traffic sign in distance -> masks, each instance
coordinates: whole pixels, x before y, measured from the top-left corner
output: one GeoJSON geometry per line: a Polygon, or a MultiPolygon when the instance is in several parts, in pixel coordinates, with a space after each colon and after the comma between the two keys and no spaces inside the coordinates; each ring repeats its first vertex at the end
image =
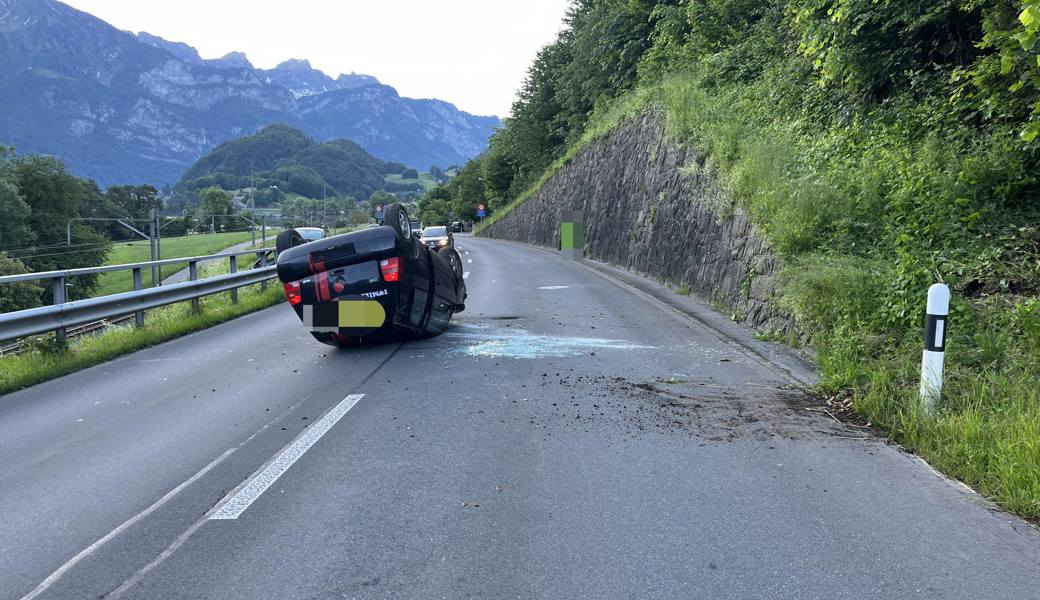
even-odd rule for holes
{"type": "Polygon", "coordinates": [[[383,206],[381,205],[376,205],[375,208],[375,212],[380,213],[378,212],[382,212],[383,208],[383,206]]]}

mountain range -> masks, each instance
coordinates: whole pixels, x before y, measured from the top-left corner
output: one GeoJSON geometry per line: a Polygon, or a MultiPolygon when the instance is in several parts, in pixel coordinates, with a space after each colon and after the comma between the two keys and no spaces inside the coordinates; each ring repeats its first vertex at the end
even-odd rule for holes
{"type": "Polygon", "coordinates": [[[395,89],[368,75],[347,74],[334,78],[312,67],[307,60],[289,60],[271,69],[256,69],[243,53],[234,52],[218,59],[203,59],[193,47],[146,33],[128,33],[55,0],[0,0],[0,143],[16,147],[16,151],[49,154],[62,158],[76,174],[94,179],[102,185],[133,183],[171,184],[178,181],[189,166],[221,142],[253,134],[270,124],[287,124],[320,141],[350,139],[377,158],[425,170],[432,165],[443,167],[462,163],[483,151],[491,132],[501,123],[496,116],[473,116],[442,100],[402,98],[395,89]]]}

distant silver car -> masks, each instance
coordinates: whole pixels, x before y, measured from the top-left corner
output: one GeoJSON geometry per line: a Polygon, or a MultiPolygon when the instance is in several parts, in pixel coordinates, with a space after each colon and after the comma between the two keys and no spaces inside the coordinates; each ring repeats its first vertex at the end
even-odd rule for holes
{"type": "Polygon", "coordinates": [[[295,228],[302,238],[308,242],[320,240],[325,238],[325,233],[322,228],[312,227],[295,228]]]}
{"type": "Polygon", "coordinates": [[[446,247],[454,247],[454,237],[447,227],[443,226],[432,226],[424,229],[421,236],[422,243],[428,247],[435,250],[446,247]]]}

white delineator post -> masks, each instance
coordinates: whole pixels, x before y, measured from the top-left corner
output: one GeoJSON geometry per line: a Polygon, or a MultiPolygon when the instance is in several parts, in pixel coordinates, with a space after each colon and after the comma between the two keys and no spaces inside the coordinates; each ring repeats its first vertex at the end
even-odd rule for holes
{"type": "Polygon", "coordinates": [[[944,356],[946,343],[947,319],[949,313],[950,291],[946,284],[935,284],[929,287],[926,314],[925,343],[922,360],[920,395],[923,409],[929,415],[934,414],[936,403],[941,393],[944,364],[944,356]]]}

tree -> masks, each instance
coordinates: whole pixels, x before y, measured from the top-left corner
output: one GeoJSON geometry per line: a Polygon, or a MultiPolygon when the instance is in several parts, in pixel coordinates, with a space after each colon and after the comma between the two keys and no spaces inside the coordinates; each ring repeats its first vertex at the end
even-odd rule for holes
{"type": "Polygon", "coordinates": [[[396,201],[396,197],[386,191],[377,191],[370,196],[367,203],[370,212],[374,213],[376,205],[381,205],[385,210],[385,206],[396,201]]]}
{"type": "Polygon", "coordinates": [[[422,223],[426,226],[441,225],[447,225],[452,219],[451,208],[447,201],[443,200],[432,200],[422,205],[424,206],[420,210],[420,215],[422,223]]]}
{"type": "Polygon", "coordinates": [[[415,168],[411,168],[407,169],[401,173],[401,179],[419,179],[419,174],[415,168]]]}
{"type": "Polygon", "coordinates": [[[142,185],[138,186],[111,186],[104,195],[114,204],[122,208],[129,217],[135,219],[147,219],[151,209],[162,210],[163,206],[157,190],[152,185],[142,185]]]}
{"type": "MultiPolygon", "coordinates": [[[[96,219],[124,219],[131,218],[130,214],[122,207],[115,203],[109,195],[101,192],[95,181],[86,181],[84,185],[84,198],[79,211],[80,217],[96,219]]],[[[86,221],[87,225],[99,233],[112,240],[120,240],[133,239],[135,234],[117,222],[109,221],[86,221]]]]}
{"type": "Polygon", "coordinates": [[[448,184],[453,190],[453,197],[450,208],[453,215],[457,218],[474,218],[479,204],[486,204],[486,190],[483,175],[481,157],[478,157],[459,170],[458,175],[448,184]]]}
{"type": "Polygon", "coordinates": [[[233,210],[232,196],[224,190],[215,186],[206,189],[201,193],[202,207],[202,211],[205,216],[223,216],[232,214],[233,210]]]}
{"type": "Polygon", "coordinates": [[[1,239],[0,250],[9,250],[28,247],[33,238],[32,233],[29,227],[31,208],[22,198],[16,186],[13,182],[0,178],[0,241],[1,239]]]}
{"type": "MultiPolygon", "coordinates": [[[[0,285],[0,314],[37,307],[41,305],[44,291],[38,282],[31,281],[0,285]]],[[[10,258],[4,253],[0,252],[0,276],[21,274],[30,272],[20,260],[10,258]]]]}
{"type": "Polygon", "coordinates": [[[1007,119],[1017,127],[1019,138],[1034,149],[1040,147],[1040,0],[1021,0],[1013,3],[1000,3],[987,16],[983,24],[985,34],[979,47],[992,52],[984,55],[968,70],[956,73],[957,78],[965,80],[964,95],[970,105],[988,118],[1007,119]]]}
{"type": "MultiPolygon", "coordinates": [[[[80,223],[73,224],[71,246],[64,247],[68,222],[80,216],[80,208],[88,199],[89,184],[68,173],[64,165],[53,157],[29,155],[16,157],[12,162],[13,179],[21,197],[30,208],[29,223],[37,248],[19,253],[11,253],[11,257],[19,260],[33,272],[88,267],[103,264],[112,243],[93,229],[80,223]]],[[[78,276],[75,285],[69,288],[69,299],[85,298],[96,287],[97,275],[78,276]]],[[[51,290],[45,290],[45,301],[50,301],[51,290]]]]}
{"type": "Polygon", "coordinates": [[[867,101],[878,101],[908,87],[923,74],[943,72],[950,68],[973,63],[980,52],[977,42],[982,36],[982,14],[984,3],[976,0],[910,0],[888,1],[866,0],[797,0],[790,3],[794,27],[800,38],[800,49],[812,59],[823,81],[857,92],[867,101]]]}

